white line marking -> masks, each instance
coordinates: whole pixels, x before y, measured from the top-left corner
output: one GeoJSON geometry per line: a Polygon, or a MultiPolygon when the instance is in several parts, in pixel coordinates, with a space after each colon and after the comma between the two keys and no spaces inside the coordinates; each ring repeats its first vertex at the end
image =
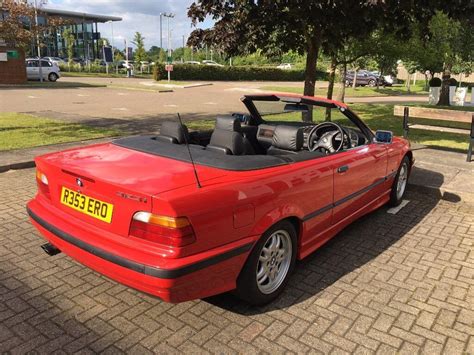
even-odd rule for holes
{"type": "Polygon", "coordinates": [[[165,104],[164,107],[179,107],[177,105],[171,104],[165,104]]]}
{"type": "Polygon", "coordinates": [[[129,110],[126,108],[111,108],[114,110],[125,111],[129,110]]]}
{"type": "Polygon", "coordinates": [[[85,94],[77,94],[77,96],[82,97],[88,97],[91,95],[85,94]]]}
{"type": "Polygon", "coordinates": [[[120,92],[116,94],[120,96],[125,96],[129,94],[120,92]]]}
{"type": "Polygon", "coordinates": [[[33,96],[26,96],[31,99],[35,99],[39,97],[33,96]]]}
{"type": "Polygon", "coordinates": [[[391,208],[387,210],[387,213],[392,214],[396,214],[410,202],[409,200],[403,200],[399,206],[391,208]]]}
{"type": "Polygon", "coordinates": [[[217,103],[213,102],[207,102],[203,104],[207,105],[217,105],[217,103]]]}

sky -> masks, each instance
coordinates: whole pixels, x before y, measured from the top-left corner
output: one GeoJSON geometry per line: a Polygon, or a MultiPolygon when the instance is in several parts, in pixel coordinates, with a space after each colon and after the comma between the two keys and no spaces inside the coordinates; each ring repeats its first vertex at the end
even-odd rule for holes
{"type": "MultiPolygon", "coordinates": [[[[183,35],[185,35],[185,41],[194,28],[191,26],[191,22],[187,15],[187,10],[194,0],[79,0],[48,0],[44,7],[48,8],[122,17],[122,21],[113,23],[114,45],[118,48],[124,48],[124,39],[127,39],[129,46],[134,46],[129,43],[133,38],[136,31],[140,32],[145,38],[145,46],[147,50],[153,45],[160,46],[160,13],[171,13],[176,14],[174,18],[170,19],[171,37],[171,48],[182,47],[183,35]]],[[[102,37],[112,40],[112,26],[109,22],[104,24],[98,24],[98,29],[102,37]]],[[[167,19],[163,17],[163,47],[167,49],[167,19]]],[[[197,27],[204,28],[212,26],[212,21],[207,20],[197,27]]]]}

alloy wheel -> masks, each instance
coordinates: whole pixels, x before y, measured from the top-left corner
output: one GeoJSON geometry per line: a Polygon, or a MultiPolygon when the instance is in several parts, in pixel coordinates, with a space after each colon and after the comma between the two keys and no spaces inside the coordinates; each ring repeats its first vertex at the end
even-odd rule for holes
{"type": "Polygon", "coordinates": [[[256,272],[256,279],[259,290],[264,294],[270,294],[276,291],[285,279],[291,264],[292,252],[292,243],[291,238],[288,232],[284,230],[277,230],[269,236],[261,251],[257,265],[256,272]]]}

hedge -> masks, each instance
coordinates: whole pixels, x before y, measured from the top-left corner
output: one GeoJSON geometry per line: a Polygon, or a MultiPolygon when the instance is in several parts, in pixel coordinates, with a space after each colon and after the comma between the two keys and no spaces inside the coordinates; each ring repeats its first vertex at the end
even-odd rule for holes
{"type": "MultiPolygon", "coordinates": [[[[218,66],[200,65],[174,64],[171,76],[172,80],[198,80],[221,81],[254,81],[300,81],[304,80],[304,70],[284,70],[276,68],[248,66],[226,66],[222,67],[218,66]]],[[[167,78],[167,74],[164,64],[159,64],[154,69],[153,74],[154,80],[163,80],[167,78]]],[[[327,73],[317,71],[317,80],[327,80],[327,73]]]]}

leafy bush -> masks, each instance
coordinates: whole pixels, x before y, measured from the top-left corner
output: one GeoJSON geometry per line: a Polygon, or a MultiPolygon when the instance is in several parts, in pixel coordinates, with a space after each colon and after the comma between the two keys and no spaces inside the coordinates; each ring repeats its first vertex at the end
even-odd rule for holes
{"type": "Polygon", "coordinates": [[[431,79],[430,78],[429,85],[431,87],[441,87],[442,83],[442,80],[439,78],[435,77],[431,79]]]}
{"type": "MultiPolygon", "coordinates": [[[[198,80],[221,81],[237,81],[241,80],[250,81],[254,80],[269,81],[299,81],[304,80],[304,70],[283,70],[276,68],[248,66],[244,67],[232,66],[223,66],[225,67],[202,65],[197,65],[175,64],[171,76],[173,80],[198,80]]],[[[153,76],[155,80],[161,80],[167,78],[167,74],[164,64],[157,64],[154,69],[153,76]]],[[[317,80],[327,80],[327,74],[322,72],[317,72],[317,80]]]]}

